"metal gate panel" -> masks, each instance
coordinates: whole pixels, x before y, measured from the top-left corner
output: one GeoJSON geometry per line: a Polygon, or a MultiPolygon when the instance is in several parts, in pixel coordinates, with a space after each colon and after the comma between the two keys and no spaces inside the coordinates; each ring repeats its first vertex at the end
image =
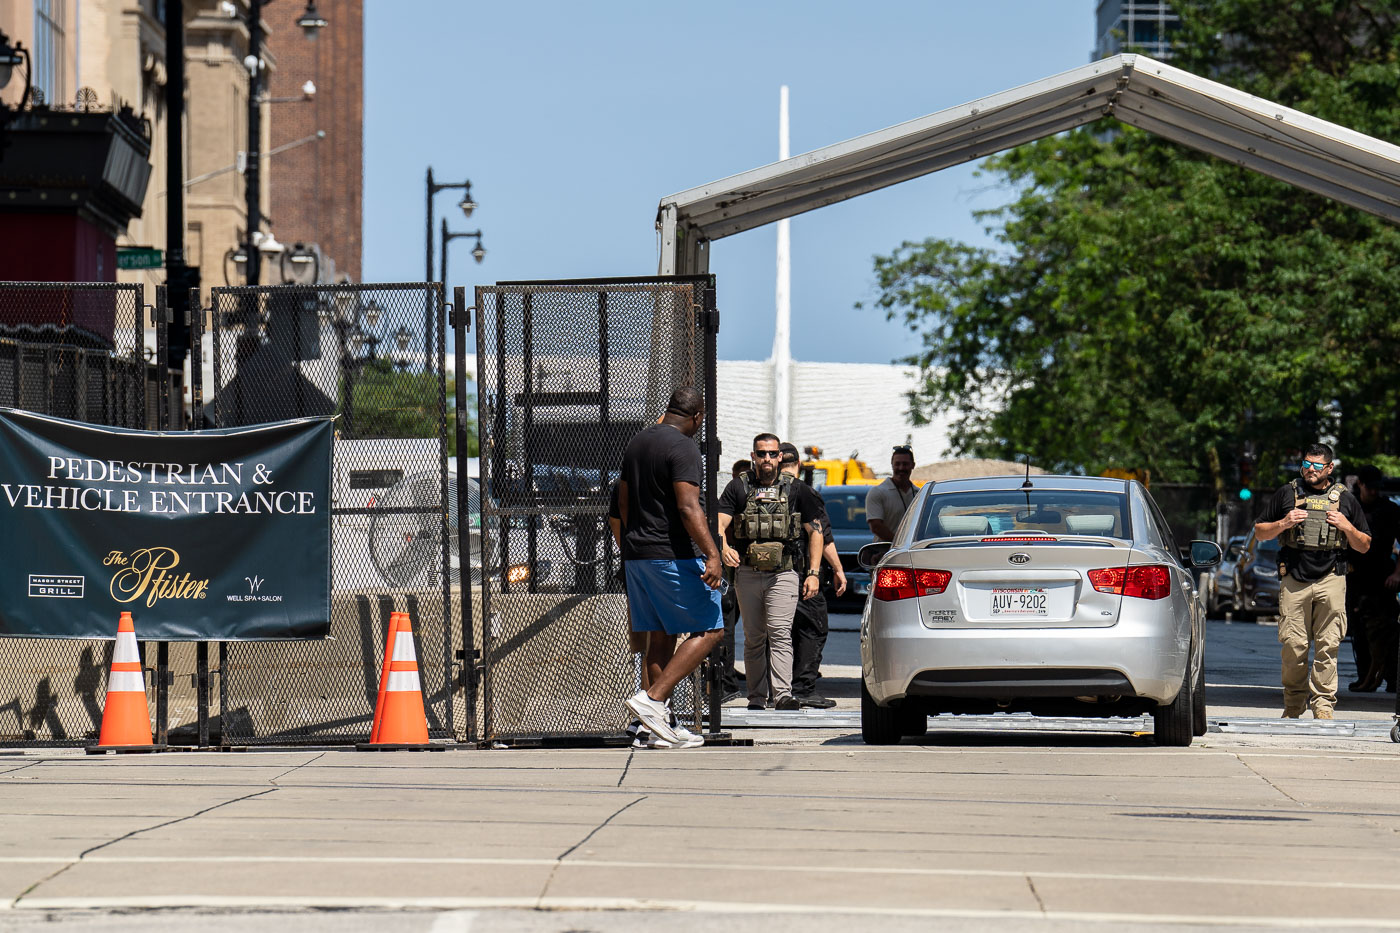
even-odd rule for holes
{"type": "Polygon", "coordinates": [[[316,415],[337,416],[332,469],[332,620],[328,640],[285,643],[232,642],[221,645],[219,696],[224,744],[349,743],[368,739],[390,611],[410,612],[431,737],[462,740],[471,733],[460,672],[460,588],[452,585],[456,552],[456,475],[450,471],[444,355],[444,292],[439,283],[214,288],[212,292],[213,380],[204,411],[212,425],[229,426],[316,415]]]}
{"type": "MultiPolygon", "coordinates": [[[[0,405],[105,425],[138,428],[147,427],[144,408],[147,375],[144,289],[140,284],[5,282],[0,283],[0,405]]],[[[30,638],[0,638],[0,745],[68,746],[89,744],[99,733],[112,640],[77,641],[30,638]]],[[[154,659],[154,647],[143,646],[148,660],[154,659]]]]}
{"type": "MultiPolygon", "coordinates": [[[[617,478],[625,445],[638,430],[658,419],[675,387],[692,385],[712,400],[715,328],[713,279],[707,276],[497,283],[476,290],[476,356],[482,487],[478,551],[471,556],[481,586],[473,594],[482,648],[481,735],[483,739],[606,736],[620,733],[628,721],[621,701],[637,689],[638,671],[627,646],[628,622],[619,555],[607,526],[609,488],[617,478]]],[[[696,439],[706,460],[704,499],[713,517],[716,447],[710,417],[704,439],[696,439]]],[[[672,698],[678,715],[700,724],[700,692],[694,678],[672,698]]]]}

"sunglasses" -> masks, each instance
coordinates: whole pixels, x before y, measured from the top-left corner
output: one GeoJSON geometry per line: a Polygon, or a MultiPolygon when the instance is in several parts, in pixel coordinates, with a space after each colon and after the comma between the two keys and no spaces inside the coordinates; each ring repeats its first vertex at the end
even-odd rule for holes
{"type": "Polygon", "coordinates": [[[755,459],[776,459],[781,457],[781,451],[753,451],[755,459]]]}
{"type": "Polygon", "coordinates": [[[912,455],[912,448],[909,446],[903,445],[893,446],[893,454],[907,454],[912,455]]]}
{"type": "Polygon", "coordinates": [[[1303,460],[1301,464],[1301,469],[1312,469],[1320,471],[1324,469],[1330,464],[1327,462],[1315,462],[1308,460],[1303,460]]]}

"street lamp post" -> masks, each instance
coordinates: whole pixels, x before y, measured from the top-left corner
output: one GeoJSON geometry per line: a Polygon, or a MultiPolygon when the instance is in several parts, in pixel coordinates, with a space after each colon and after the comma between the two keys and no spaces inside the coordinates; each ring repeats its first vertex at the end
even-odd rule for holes
{"type": "MultiPolygon", "coordinates": [[[[469,218],[478,206],[472,197],[470,179],[460,183],[436,183],[430,165],[426,173],[425,263],[425,284],[434,281],[433,266],[433,223],[434,213],[433,198],[438,191],[449,189],[462,189],[464,193],[458,205],[464,216],[469,218]]],[[[430,360],[433,355],[434,342],[433,329],[433,298],[428,294],[425,298],[424,333],[424,372],[430,371],[430,360]]],[[[445,271],[442,280],[445,286],[445,271]]]]}
{"type": "Polygon", "coordinates": [[[440,269],[444,286],[448,287],[448,253],[447,246],[451,240],[459,238],[476,238],[476,245],[471,251],[474,259],[479,264],[484,260],[486,252],[482,244],[482,233],[480,229],[468,232],[455,232],[449,231],[445,217],[441,223],[441,244],[440,269]]]}
{"type": "MultiPolygon", "coordinates": [[[[262,8],[273,0],[248,0],[249,55],[244,59],[250,75],[249,82],[247,124],[248,137],[245,164],[245,195],[247,216],[245,249],[247,260],[245,268],[247,285],[260,284],[261,261],[258,239],[262,219],[260,198],[261,124],[262,88],[263,68],[262,55],[265,36],[262,24],[262,8]]],[[[314,40],[318,32],[328,24],[316,10],[314,0],[308,0],[306,8],[296,22],[308,39],[314,40]]]]}

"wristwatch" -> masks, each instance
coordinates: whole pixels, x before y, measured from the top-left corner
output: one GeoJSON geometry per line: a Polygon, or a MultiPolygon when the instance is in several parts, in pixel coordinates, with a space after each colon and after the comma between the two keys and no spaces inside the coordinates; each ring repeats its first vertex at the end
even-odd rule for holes
{"type": "Polygon", "coordinates": [[[808,569],[804,574],[804,579],[810,577],[819,577],[821,572],[808,569]]]}

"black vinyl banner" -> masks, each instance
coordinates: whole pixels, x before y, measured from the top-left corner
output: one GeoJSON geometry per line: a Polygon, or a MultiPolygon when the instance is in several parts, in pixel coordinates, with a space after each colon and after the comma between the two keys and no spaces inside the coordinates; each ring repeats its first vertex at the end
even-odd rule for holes
{"type": "Polygon", "coordinates": [[[100,426],[0,407],[0,637],[111,638],[122,611],[131,611],[141,640],[273,640],[326,638],[330,617],[330,481],[333,421],[322,418],[190,432],[150,432],[100,426]]]}

